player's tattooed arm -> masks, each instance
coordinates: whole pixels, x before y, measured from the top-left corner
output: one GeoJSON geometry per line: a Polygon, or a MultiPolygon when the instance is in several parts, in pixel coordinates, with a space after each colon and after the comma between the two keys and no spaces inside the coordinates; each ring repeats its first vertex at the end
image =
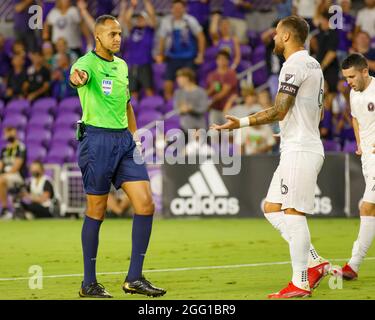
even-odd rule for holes
{"type": "Polygon", "coordinates": [[[289,109],[293,106],[295,101],[295,97],[287,93],[279,92],[276,97],[274,106],[263,111],[257,113],[249,117],[250,126],[261,125],[283,120],[289,109]]]}

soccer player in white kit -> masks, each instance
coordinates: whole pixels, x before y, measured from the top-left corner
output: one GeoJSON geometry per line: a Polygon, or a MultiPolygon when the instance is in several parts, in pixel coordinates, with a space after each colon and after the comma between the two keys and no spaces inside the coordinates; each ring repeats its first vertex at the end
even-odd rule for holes
{"type": "Polygon", "coordinates": [[[367,253],[375,236],[375,156],[374,152],[375,134],[375,78],[370,76],[368,63],[365,57],[358,53],[353,53],[346,58],[342,64],[342,72],[348,83],[352,89],[350,93],[350,102],[353,126],[357,143],[357,149],[356,154],[361,156],[363,174],[366,182],[366,187],[360,207],[360,227],[358,237],[353,246],[351,259],[342,269],[342,275],[345,280],[353,280],[357,278],[360,265],[367,253]]]}
{"type": "Polygon", "coordinates": [[[227,122],[221,126],[214,124],[210,128],[217,129],[236,129],[241,127],[266,124],[276,121],[280,121],[281,138],[281,152],[280,163],[273,176],[267,196],[264,208],[266,219],[280,232],[282,236],[289,244],[293,273],[292,281],[282,290],[269,296],[269,298],[286,298],[310,296],[312,291],[327,273],[330,264],[318,255],[311,243],[309,230],[305,214],[313,214],[316,182],[324,160],[324,151],[319,132],[319,123],[321,119],[324,89],[324,78],[320,65],[304,48],[304,44],[309,32],[309,26],[303,18],[296,16],[291,16],[283,19],[278,23],[274,39],[275,43],[274,53],[285,57],[286,61],[283,65],[279,78],[279,90],[273,107],[241,119],[227,115],[227,122]]]}

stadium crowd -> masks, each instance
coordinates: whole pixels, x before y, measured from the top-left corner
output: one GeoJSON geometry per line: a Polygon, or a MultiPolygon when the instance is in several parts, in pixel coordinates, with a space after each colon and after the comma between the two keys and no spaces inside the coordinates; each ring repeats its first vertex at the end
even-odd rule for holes
{"type": "MultiPolygon", "coordinates": [[[[178,126],[185,131],[192,128],[207,128],[210,122],[223,123],[225,114],[245,115],[269,107],[277,91],[279,72],[284,58],[272,55],[275,27],[279,19],[292,14],[297,14],[305,18],[311,26],[311,35],[308,46],[322,66],[326,82],[324,105],[325,116],[320,128],[326,151],[355,151],[355,141],[351,123],[348,100],[349,89],[340,72],[340,62],[350,52],[360,52],[368,58],[372,76],[375,72],[375,0],[354,1],[346,0],[204,0],[173,1],[161,0],[105,0],[100,1],[72,0],[43,1],[25,0],[14,0],[14,38],[0,34],[0,109],[1,129],[14,126],[29,151],[28,164],[37,159],[47,162],[61,163],[74,160],[76,155],[76,144],[74,140],[74,124],[80,113],[77,91],[69,85],[69,74],[72,63],[94,46],[93,31],[94,20],[98,15],[111,13],[117,17],[123,29],[123,41],[121,55],[129,65],[130,89],[139,127],[163,117],[172,109],[179,115],[166,119],[166,129],[178,126]],[[27,9],[31,4],[42,4],[44,17],[42,30],[31,30],[27,24],[29,16],[27,9]],[[342,6],[343,24],[341,29],[331,29],[329,7],[335,4],[342,6]],[[250,79],[246,71],[254,67],[250,79]],[[61,149],[64,136],[66,145],[61,149]]],[[[250,154],[277,151],[277,137],[278,130],[277,126],[245,129],[239,142],[245,154],[250,154]]],[[[5,140],[0,140],[0,147],[5,146],[5,140]]]]}

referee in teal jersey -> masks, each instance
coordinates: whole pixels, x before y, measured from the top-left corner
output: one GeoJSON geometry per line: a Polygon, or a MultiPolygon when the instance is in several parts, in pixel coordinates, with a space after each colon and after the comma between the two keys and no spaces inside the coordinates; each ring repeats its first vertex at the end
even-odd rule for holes
{"type": "Polygon", "coordinates": [[[132,250],[129,270],[123,286],[124,292],[132,294],[136,293],[155,297],[164,295],[166,291],[153,285],[143,277],[142,272],[144,257],[146,253],[152,229],[154,207],[148,174],[144,163],[140,164],[134,159],[141,156],[137,148],[137,143],[133,136],[137,128],[129,93],[128,67],[124,60],[113,55],[120,51],[121,37],[121,28],[119,23],[113,16],[106,15],[98,17],[95,24],[95,31],[96,49],[81,57],[72,67],[70,78],[71,85],[77,88],[83,111],[82,120],[77,129],[77,135],[79,142],[79,150],[78,163],[82,173],[84,189],[87,196],[87,210],[82,229],[82,243],[84,263],[84,278],[79,293],[80,297],[103,298],[108,298],[112,297],[96,279],[96,261],[99,239],[99,232],[101,224],[104,219],[108,195],[112,183],[117,189],[122,188],[131,201],[135,211],[132,230],[132,250]]]}

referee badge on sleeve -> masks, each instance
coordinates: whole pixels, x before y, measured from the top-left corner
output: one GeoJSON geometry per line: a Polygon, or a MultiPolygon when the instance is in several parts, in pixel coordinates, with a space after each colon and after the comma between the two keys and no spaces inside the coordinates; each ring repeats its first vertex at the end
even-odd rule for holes
{"type": "Polygon", "coordinates": [[[111,94],[112,90],[113,82],[113,80],[103,79],[102,82],[102,90],[105,95],[107,95],[111,94]]]}

